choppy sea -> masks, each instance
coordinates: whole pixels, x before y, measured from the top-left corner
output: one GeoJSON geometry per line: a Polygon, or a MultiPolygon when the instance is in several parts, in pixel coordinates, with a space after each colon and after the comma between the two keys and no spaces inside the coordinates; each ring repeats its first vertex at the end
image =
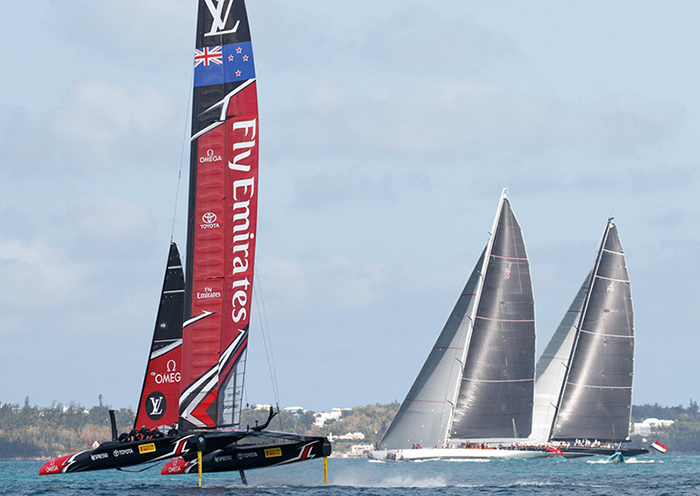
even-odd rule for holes
{"type": "Polygon", "coordinates": [[[198,488],[197,475],[160,476],[160,465],[139,473],[120,472],[116,470],[45,476],[37,476],[41,461],[0,462],[0,495],[24,496],[33,495],[117,496],[186,495],[293,495],[297,496],[442,495],[606,495],[700,495],[700,456],[652,456],[648,455],[613,465],[602,459],[561,459],[468,461],[378,462],[362,459],[329,459],[329,479],[327,487],[323,483],[323,464],[321,460],[301,463],[284,467],[261,469],[247,472],[248,486],[242,486],[238,473],[204,474],[202,489],[198,488]]]}

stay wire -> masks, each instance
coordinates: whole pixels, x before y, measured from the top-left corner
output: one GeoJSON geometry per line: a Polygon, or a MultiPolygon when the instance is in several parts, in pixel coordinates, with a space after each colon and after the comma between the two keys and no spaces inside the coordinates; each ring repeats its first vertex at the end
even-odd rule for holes
{"type": "MultiPolygon", "coordinates": [[[[177,212],[181,182],[182,173],[184,166],[184,158],[186,146],[190,141],[187,137],[189,126],[188,118],[190,114],[190,108],[192,104],[192,92],[188,91],[188,104],[186,108],[186,115],[182,142],[180,164],[178,174],[174,208],[173,211],[173,217],[171,229],[171,236],[170,241],[172,244],[174,237],[174,231],[176,223],[177,212]]],[[[194,78],[194,70],[192,70],[191,76],[191,80],[189,88],[193,88],[194,78]]]]}
{"type": "MultiPolygon", "coordinates": [[[[273,390],[273,395],[279,412],[279,390],[275,366],[274,356],[272,348],[272,342],[269,330],[269,325],[265,308],[262,288],[260,282],[260,278],[254,273],[254,281],[253,290],[259,319],[262,332],[263,342],[267,359],[269,372],[273,390]]],[[[283,429],[281,417],[278,417],[280,422],[280,428],[283,429]]]]}

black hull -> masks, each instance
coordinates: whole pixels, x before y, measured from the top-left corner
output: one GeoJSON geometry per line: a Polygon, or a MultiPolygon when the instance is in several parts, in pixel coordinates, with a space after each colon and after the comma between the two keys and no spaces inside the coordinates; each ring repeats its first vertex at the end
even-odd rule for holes
{"type": "Polygon", "coordinates": [[[112,441],[103,443],[97,448],[57,458],[44,464],[39,471],[39,475],[48,475],[58,473],[68,473],[120,468],[179,456],[192,450],[196,451],[196,442],[191,434],[186,436],[174,436],[142,441],[123,443],[112,441]]]}
{"type": "Polygon", "coordinates": [[[104,442],[97,448],[57,458],[46,463],[40,468],[39,475],[49,475],[59,473],[67,473],[120,468],[182,456],[196,457],[197,452],[201,451],[205,455],[218,450],[249,435],[249,431],[220,431],[208,432],[191,432],[175,436],[169,436],[153,439],[121,443],[117,441],[104,442]]]}
{"type": "Polygon", "coordinates": [[[623,448],[619,450],[612,447],[570,447],[568,448],[562,448],[562,456],[566,458],[575,458],[593,456],[599,455],[604,456],[611,456],[619,451],[625,458],[649,453],[649,450],[643,449],[623,448]]]}
{"type": "MultiPolygon", "coordinates": [[[[203,456],[202,461],[202,472],[220,472],[237,471],[281,465],[322,458],[330,455],[332,451],[331,444],[325,437],[315,437],[297,436],[298,440],[258,444],[231,445],[203,456]]],[[[199,469],[196,454],[189,454],[170,462],[163,467],[161,474],[166,475],[174,475],[182,473],[197,473],[199,469]]]]}

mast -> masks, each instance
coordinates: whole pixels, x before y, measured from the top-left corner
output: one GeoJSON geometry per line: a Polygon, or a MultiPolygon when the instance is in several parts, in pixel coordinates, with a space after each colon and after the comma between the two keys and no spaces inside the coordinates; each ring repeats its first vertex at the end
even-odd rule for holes
{"type": "Polygon", "coordinates": [[[187,248],[185,319],[183,334],[183,373],[180,397],[180,429],[237,426],[240,413],[252,293],[257,215],[258,167],[258,116],[255,72],[249,26],[243,0],[199,0],[194,70],[187,248]]]}
{"type": "Polygon", "coordinates": [[[615,442],[622,442],[628,438],[631,409],[634,358],[634,335],[633,312],[630,284],[624,252],[612,217],[607,223],[595,264],[571,357],[552,428],[551,439],[556,440],[586,439],[615,442]]]}
{"type": "Polygon", "coordinates": [[[507,188],[503,188],[497,210],[487,243],[477,264],[474,270],[478,270],[480,276],[477,281],[477,286],[474,296],[474,304],[471,308],[470,319],[470,327],[465,346],[463,347],[458,377],[457,384],[453,391],[452,408],[446,439],[449,439],[454,419],[455,408],[457,404],[462,381],[473,330],[475,317],[481,298],[484,281],[488,267],[488,262],[490,258],[495,234],[498,228],[499,221],[503,208],[504,202],[507,198],[507,188]]]}

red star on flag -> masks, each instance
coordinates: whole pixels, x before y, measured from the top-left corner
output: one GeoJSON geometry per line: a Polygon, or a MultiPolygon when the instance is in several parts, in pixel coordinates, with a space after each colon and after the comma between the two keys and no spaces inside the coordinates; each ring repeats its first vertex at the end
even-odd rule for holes
{"type": "Polygon", "coordinates": [[[243,50],[239,47],[237,47],[236,52],[237,53],[241,53],[242,51],[243,50]]]}
{"type": "Polygon", "coordinates": [[[243,58],[244,61],[248,61],[248,56],[246,55],[244,55],[243,58]]]}
{"type": "Polygon", "coordinates": [[[239,70],[236,71],[236,75],[238,78],[241,74],[241,71],[239,70]]]}
{"type": "Polygon", "coordinates": [[[228,59],[229,61],[233,61],[234,58],[233,55],[229,55],[228,59]]]}

